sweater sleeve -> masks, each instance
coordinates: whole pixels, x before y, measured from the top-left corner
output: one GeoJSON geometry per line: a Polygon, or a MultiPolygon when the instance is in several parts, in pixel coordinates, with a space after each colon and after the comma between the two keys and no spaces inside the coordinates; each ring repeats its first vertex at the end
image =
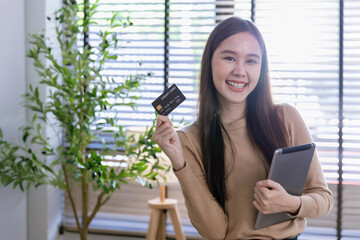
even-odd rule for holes
{"type": "MultiPolygon", "coordinates": [[[[329,189],[325,179],[323,173],[318,157],[317,152],[315,151],[309,171],[302,196],[301,197],[301,206],[297,215],[295,216],[302,217],[313,218],[325,215],[331,211],[333,204],[332,192],[329,189]]],[[[311,143],[312,139],[309,131],[299,112],[293,107],[289,105],[283,105],[283,111],[286,127],[289,134],[289,140],[292,146],[311,143]]]]}
{"type": "Polygon", "coordinates": [[[198,144],[192,136],[182,131],[177,131],[182,144],[183,152],[186,163],[185,167],[175,172],[175,174],[179,180],[190,220],[201,236],[207,239],[224,239],[226,235],[228,223],[227,217],[222,208],[215,199],[211,193],[208,187],[202,165],[199,151],[195,151],[198,144]]]}

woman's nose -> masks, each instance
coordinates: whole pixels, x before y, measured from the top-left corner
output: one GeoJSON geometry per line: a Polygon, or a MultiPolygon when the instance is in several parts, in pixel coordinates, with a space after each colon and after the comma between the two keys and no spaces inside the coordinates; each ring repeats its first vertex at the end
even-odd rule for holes
{"type": "Polygon", "coordinates": [[[234,63],[234,68],[232,72],[233,75],[240,76],[245,76],[246,72],[245,69],[245,65],[243,61],[237,61],[235,65],[234,63]]]}

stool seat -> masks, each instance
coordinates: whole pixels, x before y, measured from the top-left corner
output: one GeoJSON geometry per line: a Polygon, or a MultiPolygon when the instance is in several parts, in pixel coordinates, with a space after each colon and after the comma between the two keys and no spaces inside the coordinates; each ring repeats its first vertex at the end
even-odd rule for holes
{"type": "Polygon", "coordinates": [[[152,208],[161,209],[170,209],[176,207],[177,203],[177,201],[176,199],[164,198],[166,199],[162,202],[161,203],[160,198],[156,198],[148,201],[148,205],[152,208]]]}
{"type": "Polygon", "coordinates": [[[184,240],[186,239],[182,228],[178,211],[177,206],[177,199],[165,198],[164,201],[160,201],[160,198],[156,198],[148,201],[148,204],[151,209],[151,213],[149,225],[147,233],[146,240],[165,240],[166,236],[165,232],[166,212],[167,211],[169,212],[174,229],[175,233],[176,240],[184,240]]]}

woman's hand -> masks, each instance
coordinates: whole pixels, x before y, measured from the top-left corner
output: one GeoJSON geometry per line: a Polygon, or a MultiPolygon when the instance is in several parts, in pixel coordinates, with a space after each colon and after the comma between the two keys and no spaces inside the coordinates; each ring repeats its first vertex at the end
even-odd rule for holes
{"type": "Polygon", "coordinates": [[[169,158],[175,171],[179,170],[185,166],[185,161],[183,155],[181,143],[179,138],[176,132],[173,128],[173,124],[169,118],[165,116],[159,115],[156,122],[156,129],[152,137],[152,138],[159,146],[162,150],[169,158]]]}
{"type": "Polygon", "coordinates": [[[297,214],[301,205],[301,201],[300,197],[291,195],[286,192],[286,191],[280,184],[269,179],[263,180],[256,183],[254,190],[254,199],[253,204],[258,211],[265,214],[270,214],[280,212],[288,212],[291,214],[297,214]]]}

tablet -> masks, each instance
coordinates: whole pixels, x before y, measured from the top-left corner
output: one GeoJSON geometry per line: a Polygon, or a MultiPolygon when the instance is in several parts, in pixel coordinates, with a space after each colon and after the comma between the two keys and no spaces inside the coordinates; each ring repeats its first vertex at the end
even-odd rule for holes
{"type": "MultiPolygon", "coordinates": [[[[268,178],[282,185],[282,186],[288,193],[292,195],[301,196],[303,191],[306,180],[315,149],[315,143],[300,145],[292,147],[283,148],[275,150],[269,172],[268,178]]],[[[255,229],[258,229],[270,226],[279,223],[293,219],[286,212],[282,212],[273,214],[263,214],[259,212],[256,221],[255,225],[255,229]]]]}

